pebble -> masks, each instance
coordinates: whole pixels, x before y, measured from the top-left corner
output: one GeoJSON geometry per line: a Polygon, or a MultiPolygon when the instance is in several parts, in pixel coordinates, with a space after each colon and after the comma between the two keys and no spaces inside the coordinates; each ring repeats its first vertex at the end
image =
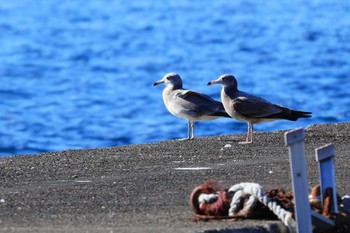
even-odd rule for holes
{"type": "Polygon", "coordinates": [[[231,144],[228,144],[224,145],[224,147],[220,149],[221,151],[225,149],[223,148],[231,148],[233,146],[231,144]]]}

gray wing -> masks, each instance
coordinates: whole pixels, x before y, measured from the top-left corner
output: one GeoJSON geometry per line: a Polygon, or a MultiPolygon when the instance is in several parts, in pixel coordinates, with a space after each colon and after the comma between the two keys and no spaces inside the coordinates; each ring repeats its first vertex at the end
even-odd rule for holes
{"type": "Polygon", "coordinates": [[[173,98],[174,98],[173,101],[178,105],[188,110],[196,112],[196,114],[201,115],[209,115],[223,108],[221,102],[216,101],[212,99],[212,98],[208,96],[194,91],[186,90],[181,90],[176,93],[173,98]]]}
{"type": "Polygon", "coordinates": [[[261,118],[266,117],[273,114],[279,113],[282,111],[277,105],[273,104],[262,98],[256,96],[248,95],[250,96],[246,96],[235,98],[233,102],[233,108],[238,112],[243,115],[247,117],[252,117],[261,118]]]}

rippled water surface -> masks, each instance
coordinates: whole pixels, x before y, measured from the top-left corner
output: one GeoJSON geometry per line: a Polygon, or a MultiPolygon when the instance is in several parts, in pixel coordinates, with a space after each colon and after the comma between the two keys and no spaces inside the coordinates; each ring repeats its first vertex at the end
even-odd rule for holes
{"type": "MultiPolygon", "coordinates": [[[[257,125],[255,130],[266,131],[304,127],[316,123],[330,123],[348,121],[350,104],[350,1],[276,1],[163,1],[51,0],[23,1],[1,1],[0,9],[0,155],[24,154],[77,148],[92,148],[152,142],[186,136],[186,121],[172,116],[164,107],[161,97],[162,87],[152,87],[152,83],[171,71],[179,73],[183,79],[185,88],[194,89],[220,100],[220,86],[206,86],[207,82],[224,73],[232,73],[237,77],[240,89],[263,97],[271,101],[292,108],[313,112],[313,117],[295,122],[279,121],[257,125]]],[[[221,119],[210,122],[200,122],[196,128],[196,136],[222,135],[246,132],[246,124],[230,119],[221,119]]]]}

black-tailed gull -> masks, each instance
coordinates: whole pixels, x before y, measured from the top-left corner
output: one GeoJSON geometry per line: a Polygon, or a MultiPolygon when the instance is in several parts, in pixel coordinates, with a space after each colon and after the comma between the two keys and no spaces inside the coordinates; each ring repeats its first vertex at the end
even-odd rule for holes
{"type": "Polygon", "coordinates": [[[208,85],[217,84],[222,84],[221,99],[223,104],[226,111],[231,117],[248,123],[248,130],[247,137],[245,142],[241,142],[241,144],[247,144],[253,142],[253,125],[259,123],[271,121],[280,119],[284,119],[288,120],[295,121],[299,118],[307,118],[311,117],[311,112],[298,111],[289,109],[280,105],[273,104],[266,100],[257,96],[252,95],[248,93],[238,90],[238,86],[237,81],[234,76],[228,74],[224,74],[217,79],[208,83],[208,85]]]}
{"type": "Polygon", "coordinates": [[[159,85],[164,83],[166,86],[163,91],[163,100],[166,107],[170,113],[177,117],[182,118],[188,120],[188,137],[183,139],[184,140],[194,139],[194,122],[204,120],[211,120],[215,119],[219,117],[230,117],[225,111],[222,103],[214,100],[210,97],[206,95],[190,90],[183,89],[182,79],[178,74],[174,73],[168,73],[160,80],[153,83],[153,86],[159,85]]]}

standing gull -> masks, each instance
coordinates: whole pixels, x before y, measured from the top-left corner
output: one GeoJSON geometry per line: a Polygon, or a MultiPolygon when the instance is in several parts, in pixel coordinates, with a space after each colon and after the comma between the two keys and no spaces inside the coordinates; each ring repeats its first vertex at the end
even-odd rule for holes
{"type": "Polygon", "coordinates": [[[165,105],[169,112],[175,116],[188,120],[188,137],[182,140],[189,140],[194,138],[194,122],[202,120],[211,120],[215,119],[219,117],[230,117],[225,111],[222,103],[214,100],[208,96],[194,91],[183,89],[183,86],[181,78],[178,74],[174,73],[168,73],[160,80],[152,84],[155,86],[164,83],[166,86],[163,91],[163,100],[165,105]]]}
{"type": "Polygon", "coordinates": [[[246,141],[239,143],[242,144],[248,144],[253,142],[253,124],[271,121],[280,119],[284,119],[288,120],[295,121],[299,118],[307,118],[311,117],[311,112],[298,111],[289,109],[280,105],[273,104],[266,100],[257,96],[252,95],[248,93],[238,90],[238,86],[237,81],[234,76],[228,74],[224,74],[217,79],[208,83],[208,85],[217,84],[222,84],[221,99],[226,111],[231,117],[248,123],[248,131],[246,141]]]}

